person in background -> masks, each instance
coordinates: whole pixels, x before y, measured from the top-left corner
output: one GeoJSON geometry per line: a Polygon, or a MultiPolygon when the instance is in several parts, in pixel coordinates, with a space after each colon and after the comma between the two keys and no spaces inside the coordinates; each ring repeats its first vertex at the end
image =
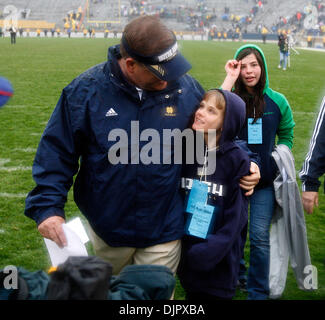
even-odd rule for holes
{"type": "Polygon", "coordinates": [[[17,32],[15,27],[12,25],[9,29],[11,40],[11,44],[16,44],[16,32],[17,32]]]}
{"type": "Polygon", "coordinates": [[[308,34],[307,37],[307,45],[309,48],[313,47],[313,36],[310,34],[308,34]]]}
{"type": "Polygon", "coordinates": [[[273,185],[277,169],[271,154],[275,145],[275,139],[278,138],[277,144],[286,144],[291,150],[293,143],[293,131],[294,125],[292,111],[288,102],[284,95],[271,89],[269,83],[266,60],[263,52],[257,45],[247,44],[238,49],[233,60],[228,60],[225,66],[227,75],[222,85],[223,90],[232,90],[245,101],[247,118],[245,124],[238,137],[246,141],[251,151],[258,153],[261,159],[261,178],[249,200],[250,206],[249,236],[250,242],[250,256],[247,285],[248,299],[257,300],[267,299],[269,295],[269,279],[270,251],[269,232],[275,205],[275,197],[273,185]]]}
{"type": "Polygon", "coordinates": [[[263,25],[261,32],[262,36],[263,44],[266,44],[266,40],[268,32],[267,28],[264,26],[263,25]]]}
{"type": "Polygon", "coordinates": [[[289,50],[288,38],[285,32],[283,32],[279,35],[278,39],[279,53],[280,57],[280,61],[278,67],[280,69],[286,70],[287,66],[289,50]]]}
{"type": "Polygon", "coordinates": [[[304,209],[308,214],[312,214],[315,206],[318,207],[319,203],[318,196],[318,191],[321,183],[320,183],[319,179],[325,172],[325,122],[324,118],[325,112],[325,95],[322,101],[316,122],[310,142],[309,149],[304,161],[301,169],[299,173],[299,177],[302,182],[302,201],[304,209]]]}

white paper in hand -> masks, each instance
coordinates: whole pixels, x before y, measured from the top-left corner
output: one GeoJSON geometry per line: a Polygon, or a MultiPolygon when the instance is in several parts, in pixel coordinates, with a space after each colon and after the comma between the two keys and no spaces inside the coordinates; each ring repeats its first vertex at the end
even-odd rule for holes
{"type": "Polygon", "coordinates": [[[78,217],[76,218],[75,218],[66,223],[67,226],[78,235],[81,240],[84,244],[88,242],[89,240],[89,238],[82,223],[80,218],[78,217]]]}
{"type": "Polygon", "coordinates": [[[67,246],[62,248],[59,247],[56,243],[51,240],[44,238],[45,243],[49,253],[52,265],[55,267],[62,263],[63,263],[67,260],[69,256],[88,256],[88,254],[85,246],[81,240],[66,224],[62,224],[63,230],[67,239],[67,246]]]}

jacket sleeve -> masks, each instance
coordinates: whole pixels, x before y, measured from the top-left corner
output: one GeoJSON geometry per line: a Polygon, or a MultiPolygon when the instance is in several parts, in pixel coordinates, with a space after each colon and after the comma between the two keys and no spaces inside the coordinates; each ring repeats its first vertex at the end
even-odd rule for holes
{"type": "Polygon", "coordinates": [[[235,141],[238,146],[243,150],[246,151],[250,159],[250,161],[255,162],[259,167],[261,171],[261,160],[258,154],[253,152],[248,148],[247,141],[238,139],[235,140],[235,141]]]}
{"type": "Polygon", "coordinates": [[[64,217],[64,206],[67,199],[67,194],[73,182],[73,177],[76,173],[78,169],[79,154],[73,131],[70,112],[65,92],[63,91],[55,109],[41,138],[34,161],[32,171],[36,186],[26,197],[25,215],[33,219],[39,224],[48,217],[56,215],[64,217]]]}
{"type": "Polygon", "coordinates": [[[310,142],[309,146],[309,150],[303,163],[299,176],[302,182],[302,191],[318,191],[320,184],[319,177],[325,173],[325,119],[324,121],[325,113],[325,98],[324,96],[317,118],[316,122],[310,142]]]}
{"type": "Polygon", "coordinates": [[[281,94],[278,95],[282,98],[279,104],[281,115],[281,120],[278,129],[277,133],[278,135],[278,140],[277,144],[283,144],[287,146],[291,149],[292,149],[293,143],[293,129],[295,125],[291,108],[287,99],[281,94]]]}
{"type": "Polygon", "coordinates": [[[228,193],[227,199],[225,199],[226,206],[223,213],[223,222],[221,227],[217,230],[215,234],[208,235],[206,241],[193,244],[189,249],[188,256],[192,269],[197,271],[206,272],[211,270],[228,254],[236,240],[240,237],[243,229],[246,226],[248,218],[248,201],[243,192],[238,185],[238,181],[240,177],[247,174],[249,170],[249,161],[243,161],[240,169],[237,173],[232,185],[235,186],[228,193]]]}

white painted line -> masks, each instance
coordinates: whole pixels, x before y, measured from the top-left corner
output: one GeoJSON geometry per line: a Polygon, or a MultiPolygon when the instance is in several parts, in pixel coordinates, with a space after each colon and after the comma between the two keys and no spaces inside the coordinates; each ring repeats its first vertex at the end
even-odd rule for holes
{"type": "Polygon", "coordinates": [[[10,159],[4,158],[0,158],[0,167],[1,167],[5,164],[10,162],[12,160],[10,159]]]}
{"type": "Polygon", "coordinates": [[[45,108],[44,106],[40,106],[26,105],[12,105],[8,104],[7,107],[8,108],[13,108],[17,109],[26,108],[45,108]]]}
{"type": "Polygon", "coordinates": [[[296,47],[296,49],[297,49],[301,50],[299,49],[305,50],[316,51],[325,53],[325,50],[322,48],[316,48],[302,47],[296,47]]]}
{"type": "Polygon", "coordinates": [[[0,191],[0,197],[5,198],[26,198],[27,194],[26,192],[26,194],[22,193],[1,193],[0,191]]]}
{"type": "Polygon", "coordinates": [[[301,111],[295,111],[297,112],[293,112],[293,114],[302,115],[314,115],[317,113],[315,112],[301,112],[303,111],[299,112],[301,111]]]}
{"type": "Polygon", "coordinates": [[[30,166],[24,166],[10,167],[6,167],[0,166],[0,171],[10,172],[17,171],[31,171],[32,169],[32,167],[30,166]]]}
{"type": "Polygon", "coordinates": [[[28,153],[33,153],[37,151],[37,148],[33,148],[29,147],[27,148],[16,148],[12,151],[18,151],[28,153]]]}

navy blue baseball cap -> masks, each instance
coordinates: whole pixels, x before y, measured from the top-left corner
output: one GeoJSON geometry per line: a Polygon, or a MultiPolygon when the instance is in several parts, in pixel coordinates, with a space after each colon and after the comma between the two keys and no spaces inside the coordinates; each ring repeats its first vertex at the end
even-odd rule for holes
{"type": "Polygon", "coordinates": [[[129,56],[133,58],[139,62],[143,63],[147,69],[160,79],[164,81],[171,81],[176,80],[189,71],[192,67],[191,65],[179,51],[177,42],[175,37],[174,43],[168,48],[158,54],[150,56],[145,56],[138,53],[133,50],[129,45],[125,37],[122,36],[121,42],[125,50],[129,56]]]}

